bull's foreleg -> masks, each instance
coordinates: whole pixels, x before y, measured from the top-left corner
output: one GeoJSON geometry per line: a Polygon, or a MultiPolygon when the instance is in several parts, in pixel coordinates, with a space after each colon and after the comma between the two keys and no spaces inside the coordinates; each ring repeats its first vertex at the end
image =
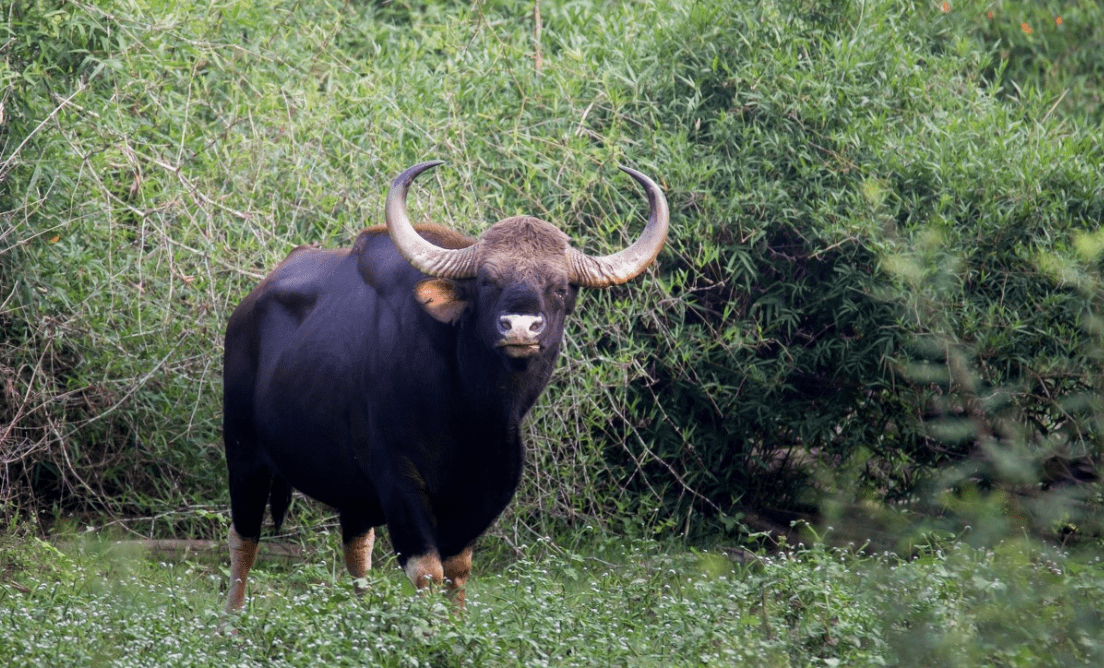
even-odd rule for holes
{"type": "Polygon", "coordinates": [[[471,548],[467,548],[460,553],[448,558],[442,562],[436,552],[410,558],[405,564],[404,569],[407,576],[417,589],[423,590],[444,584],[446,593],[462,608],[465,603],[465,586],[471,570],[471,548]]]}
{"type": "Polygon", "coordinates": [[[404,565],[404,570],[407,576],[417,589],[422,590],[435,585],[441,585],[444,580],[444,568],[439,556],[435,551],[422,555],[409,558],[404,565]]]}
{"type": "Polygon", "coordinates": [[[437,522],[432,513],[432,504],[425,491],[425,485],[413,464],[406,460],[405,467],[409,473],[400,485],[393,485],[383,504],[391,542],[399,558],[399,563],[410,581],[420,591],[444,583],[444,568],[437,547],[435,526],[437,522]]]}
{"type": "Polygon", "coordinates": [[[443,572],[447,589],[459,607],[464,607],[466,596],[465,589],[467,580],[471,571],[471,562],[472,550],[469,546],[460,553],[446,559],[443,564],[443,572]]]}
{"type": "Polygon", "coordinates": [[[244,538],[237,531],[232,523],[229,534],[229,542],[231,562],[230,573],[230,584],[226,608],[226,612],[234,612],[242,607],[244,600],[247,577],[256,559],[258,544],[258,540],[244,538]]]}

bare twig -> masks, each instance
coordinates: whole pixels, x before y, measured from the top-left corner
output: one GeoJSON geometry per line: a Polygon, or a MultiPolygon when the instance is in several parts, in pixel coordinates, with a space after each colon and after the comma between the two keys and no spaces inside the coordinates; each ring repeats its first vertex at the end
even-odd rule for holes
{"type": "MultiPolygon", "coordinates": [[[[7,443],[12,431],[19,423],[31,401],[31,396],[34,390],[34,385],[42,368],[46,356],[51,346],[48,340],[27,384],[27,388],[22,400],[10,422],[0,436],[0,451],[7,453],[16,453],[15,449],[8,449],[7,443]]],[[[1,461],[6,465],[14,463],[25,458],[30,452],[22,452],[12,457],[4,456],[1,461]]]]}
{"type": "Polygon", "coordinates": [[[1070,90],[1067,88],[1062,91],[1061,95],[1057,98],[1053,104],[1048,110],[1043,117],[1041,122],[1044,123],[1048,120],[1057,107],[1064,99],[1070,90]]]}
{"type": "Polygon", "coordinates": [[[29,133],[0,166],[0,183],[5,180],[13,165],[22,150],[31,139],[33,137],[65,107],[79,94],[85,90],[86,84],[81,82],[78,89],[60,103],[29,133]]]}

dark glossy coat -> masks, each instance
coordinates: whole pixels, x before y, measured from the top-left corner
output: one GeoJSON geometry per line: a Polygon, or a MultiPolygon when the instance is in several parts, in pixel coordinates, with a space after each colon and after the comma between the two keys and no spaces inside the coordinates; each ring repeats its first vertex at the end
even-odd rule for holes
{"type": "MultiPolygon", "coordinates": [[[[345,542],[387,522],[401,566],[410,557],[436,551],[442,559],[459,554],[495,520],[516,491],[525,457],[519,423],[547,384],[558,355],[565,317],[573,307],[577,289],[562,274],[515,271],[525,258],[482,269],[480,278],[448,282],[469,304],[452,322],[440,322],[415,301],[416,288],[435,284],[400,257],[383,227],[364,231],[350,250],[297,249],[237,307],[227,327],[224,372],[224,430],[234,525],[241,537],[257,538],[270,489],[274,520],[280,524],[290,486],[339,510],[345,542]],[[539,354],[515,359],[498,347],[500,315],[520,312],[541,314],[545,321],[539,354]]],[[[441,228],[422,227],[418,233],[439,246],[458,248],[473,241],[441,228]]]]}

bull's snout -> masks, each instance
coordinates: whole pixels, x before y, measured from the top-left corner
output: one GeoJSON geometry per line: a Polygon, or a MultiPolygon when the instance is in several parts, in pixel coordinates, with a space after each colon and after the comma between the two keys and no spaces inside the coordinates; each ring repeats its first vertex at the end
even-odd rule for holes
{"type": "Polygon", "coordinates": [[[529,357],[539,352],[540,346],[538,339],[545,326],[545,319],[540,315],[506,314],[499,317],[498,327],[501,338],[498,342],[498,346],[505,349],[506,354],[512,357],[529,357]]]}
{"type": "Polygon", "coordinates": [[[543,331],[545,324],[543,316],[539,315],[529,315],[510,314],[499,317],[499,327],[500,333],[507,338],[514,338],[523,339],[538,335],[543,331]]]}

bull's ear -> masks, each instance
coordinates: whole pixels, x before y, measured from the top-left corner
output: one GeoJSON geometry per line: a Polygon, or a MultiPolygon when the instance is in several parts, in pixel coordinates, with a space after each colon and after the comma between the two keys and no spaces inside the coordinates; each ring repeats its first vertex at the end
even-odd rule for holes
{"type": "Polygon", "coordinates": [[[414,292],[415,297],[424,310],[433,318],[443,323],[450,324],[456,323],[469,305],[463,288],[455,282],[447,279],[434,278],[420,281],[415,287],[414,292]]]}

